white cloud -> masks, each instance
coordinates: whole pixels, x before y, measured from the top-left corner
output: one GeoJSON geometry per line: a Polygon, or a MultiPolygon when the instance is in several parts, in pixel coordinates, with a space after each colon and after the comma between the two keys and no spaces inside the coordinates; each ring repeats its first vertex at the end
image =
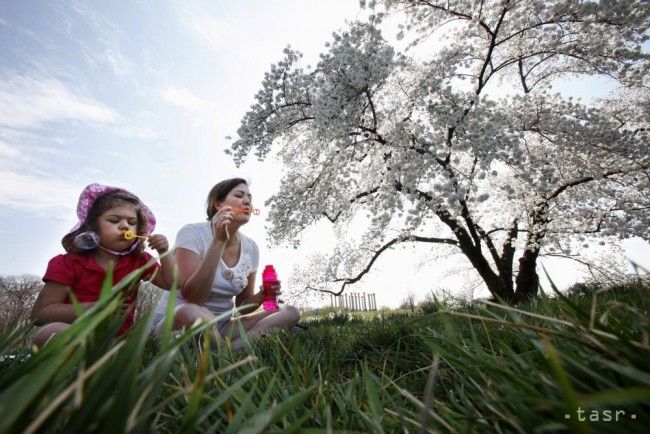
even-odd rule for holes
{"type": "Polygon", "coordinates": [[[215,18],[203,13],[191,12],[187,10],[183,10],[180,14],[181,21],[185,23],[215,50],[217,50],[224,45],[224,43],[227,39],[222,29],[224,29],[224,24],[215,18]]]}
{"type": "Polygon", "coordinates": [[[122,77],[130,75],[133,68],[133,63],[122,51],[122,43],[125,39],[124,34],[120,27],[103,14],[90,6],[84,2],[73,0],[66,5],[77,14],[83,21],[83,22],[91,27],[95,34],[89,38],[87,34],[82,38],[74,38],[72,30],[74,23],[71,17],[67,17],[70,23],[66,30],[69,36],[77,41],[80,45],[85,55],[90,62],[108,65],[115,74],[122,77]],[[100,46],[98,47],[93,45],[94,43],[100,46]]]}
{"type": "Polygon", "coordinates": [[[162,91],[162,98],[168,102],[190,111],[196,111],[200,110],[206,106],[206,102],[202,100],[186,88],[182,88],[171,86],[169,86],[162,91]]]}
{"type": "Polygon", "coordinates": [[[25,160],[26,158],[19,150],[12,146],[0,140],[0,157],[4,160],[25,160]]]}
{"type": "Polygon", "coordinates": [[[76,203],[79,192],[79,186],[56,178],[48,177],[37,177],[20,174],[0,169],[0,203],[10,208],[29,211],[54,212],[54,218],[57,214],[68,215],[72,206],[76,203]]]}
{"type": "Polygon", "coordinates": [[[140,116],[122,116],[113,109],[60,80],[39,73],[22,75],[11,73],[0,76],[0,214],[10,210],[19,210],[55,218],[68,217],[80,191],[80,186],[74,180],[80,176],[87,177],[94,168],[88,167],[70,172],[61,169],[80,157],[66,147],[78,139],[73,130],[54,133],[48,124],[56,122],[82,122],[91,124],[92,128],[115,136],[149,140],[155,136],[153,129],[139,120],[140,116]],[[60,177],[56,173],[66,173],[60,177]]]}
{"type": "Polygon", "coordinates": [[[136,139],[143,140],[153,140],[159,138],[159,134],[151,127],[141,125],[127,124],[121,124],[114,128],[111,128],[111,132],[117,136],[124,138],[136,139]]]}
{"type": "Polygon", "coordinates": [[[48,122],[65,121],[82,121],[104,123],[114,123],[118,120],[119,116],[113,109],[89,97],[76,94],[60,81],[47,77],[34,77],[11,74],[0,78],[0,126],[21,129],[39,127],[48,122]]]}
{"type": "Polygon", "coordinates": [[[99,57],[100,59],[104,59],[105,63],[109,65],[116,75],[121,76],[126,76],[130,74],[131,68],[131,62],[126,58],[122,52],[115,47],[107,47],[99,57]]]}

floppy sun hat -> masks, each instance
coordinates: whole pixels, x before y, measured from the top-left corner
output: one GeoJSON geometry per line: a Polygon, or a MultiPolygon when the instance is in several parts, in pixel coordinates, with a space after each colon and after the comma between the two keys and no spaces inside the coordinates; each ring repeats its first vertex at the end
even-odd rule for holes
{"type": "MultiPolygon", "coordinates": [[[[80,228],[86,220],[90,209],[98,197],[108,193],[117,192],[123,192],[138,197],[127,190],[121,188],[94,183],[84,188],[80,195],[77,207],[77,215],[79,219],[78,223],[72,229],[70,233],[80,228]]],[[[142,214],[147,221],[147,228],[146,235],[150,235],[155,230],[156,220],[151,210],[140,200],[140,206],[142,214]]]]}
{"type": "MultiPolygon", "coordinates": [[[[77,207],[77,215],[79,219],[77,223],[69,232],[73,232],[80,228],[86,221],[89,211],[97,199],[104,194],[115,192],[123,192],[137,197],[127,190],[116,187],[93,183],[84,188],[80,195],[77,207]]],[[[91,231],[82,233],[77,236],[74,241],[75,245],[85,250],[93,249],[99,247],[105,250],[99,243],[99,239],[96,233],[91,231]]],[[[146,236],[151,235],[155,228],[156,220],[150,209],[140,200],[140,210],[147,223],[146,236]]],[[[128,251],[120,252],[108,251],[114,254],[127,254],[134,250],[139,241],[132,245],[128,251]]]]}

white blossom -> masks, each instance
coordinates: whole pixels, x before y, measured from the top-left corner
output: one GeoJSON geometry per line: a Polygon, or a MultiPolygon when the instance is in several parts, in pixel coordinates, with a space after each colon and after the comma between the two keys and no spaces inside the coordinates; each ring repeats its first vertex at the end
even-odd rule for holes
{"type": "Polygon", "coordinates": [[[275,145],[287,169],[279,192],[269,200],[271,226],[270,241],[298,244],[302,231],[322,218],[341,226],[358,214],[370,216],[364,249],[346,244],[319,262],[330,271],[317,276],[339,284],[363,271],[383,245],[394,237],[408,243],[418,236],[444,242],[449,236],[475,265],[477,270],[493,293],[512,297],[513,275],[531,278],[524,291],[534,291],[536,259],[546,244],[562,252],[581,234],[621,238],[637,236],[650,240],[650,173],[649,130],[650,104],[648,55],[640,48],[647,39],[650,11],[641,0],[594,2],[521,0],[516,2],[466,0],[421,2],[386,0],[370,6],[376,14],[368,23],[353,22],[348,29],[335,33],[315,68],[303,69],[300,54],[289,47],[266,74],[251,110],[245,115],[230,152],[238,165],[251,153],[263,159],[275,145]],[[579,74],[608,76],[620,83],[617,92],[607,99],[588,101],[564,97],[550,88],[552,80],[579,74]],[[412,48],[434,37],[447,42],[426,56],[406,56],[391,46],[381,34],[382,15],[402,10],[407,20],[399,29],[412,48]],[[498,98],[494,90],[504,83],[517,90],[498,98]],[[517,254],[508,254],[511,245],[517,254]]]}

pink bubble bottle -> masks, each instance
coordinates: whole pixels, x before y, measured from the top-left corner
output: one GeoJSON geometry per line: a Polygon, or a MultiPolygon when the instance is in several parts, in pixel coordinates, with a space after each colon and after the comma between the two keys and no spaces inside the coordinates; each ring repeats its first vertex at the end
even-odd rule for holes
{"type": "Polygon", "coordinates": [[[272,288],[275,285],[279,283],[275,269],[272,265],[266,265],[264,269],[262,274],[263,294],[263,309],[266,311],[272,311],[279,310],[279,307],[277,303],[277,298],[272,288]]]}

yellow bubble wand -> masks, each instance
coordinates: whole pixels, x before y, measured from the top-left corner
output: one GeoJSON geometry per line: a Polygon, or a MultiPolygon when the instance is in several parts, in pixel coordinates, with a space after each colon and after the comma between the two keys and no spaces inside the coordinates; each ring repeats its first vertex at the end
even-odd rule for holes
{"type": "Polygon", "coordinates": [[[149,237],[145,236],[138,235],[132,230],[126,230],[122,235],[125,240],[132,240],[136,238],[139,238],[145,240],[149,237]]]}

